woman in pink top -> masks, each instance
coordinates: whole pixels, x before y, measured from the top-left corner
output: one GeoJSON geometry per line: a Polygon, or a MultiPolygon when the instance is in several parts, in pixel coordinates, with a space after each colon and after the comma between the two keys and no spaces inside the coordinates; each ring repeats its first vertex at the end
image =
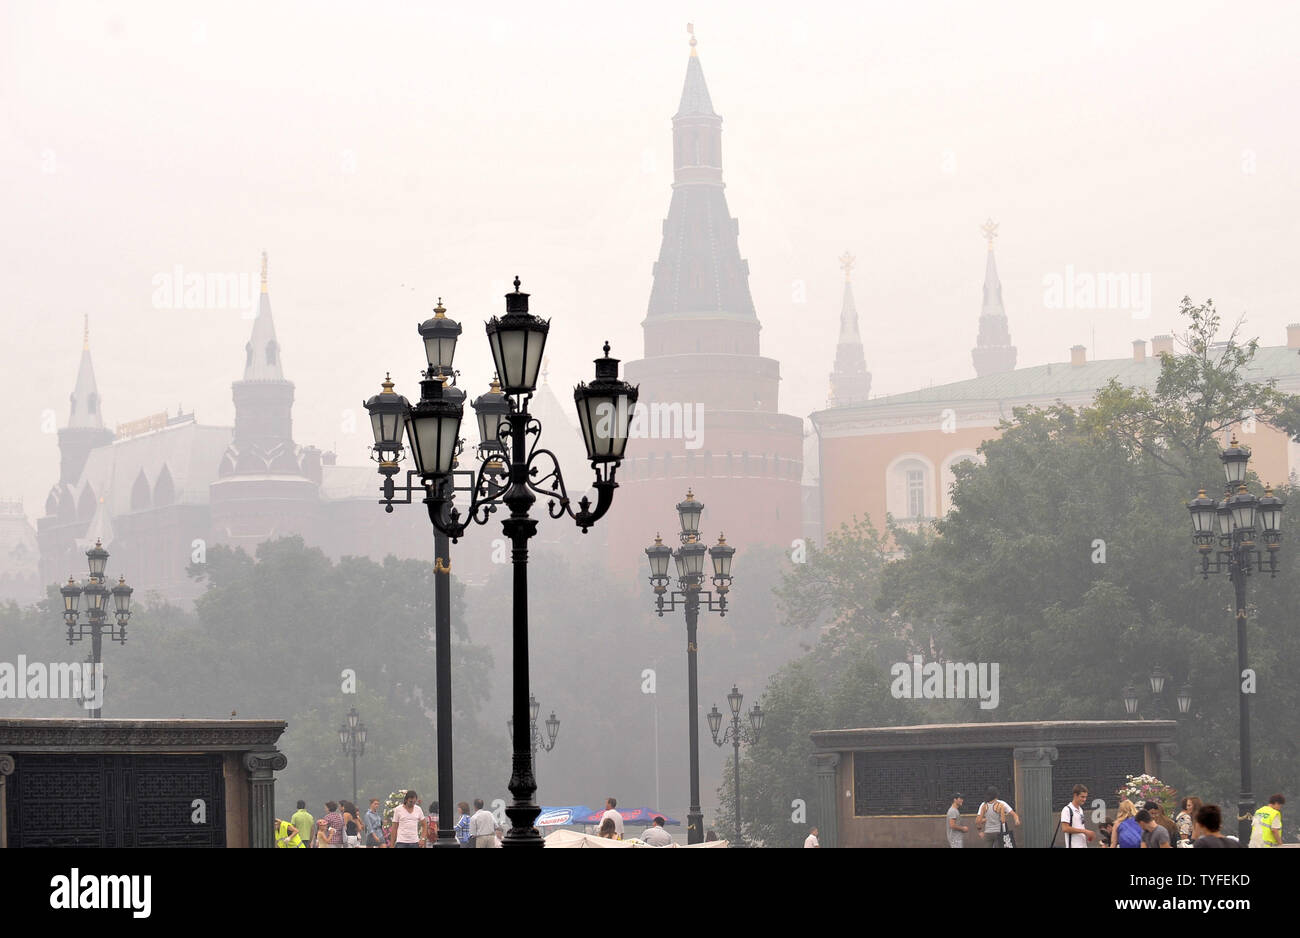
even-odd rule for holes
{"type": "Polygon", "coordinates": [[[408,790],[404,795],[403,804],[393,810],[390,846],[396,847],[415,848],[423,846],[426,840],[427,830],[426,817],[421,807],[416,802],[419,795],[413,790],[408,790]]]}

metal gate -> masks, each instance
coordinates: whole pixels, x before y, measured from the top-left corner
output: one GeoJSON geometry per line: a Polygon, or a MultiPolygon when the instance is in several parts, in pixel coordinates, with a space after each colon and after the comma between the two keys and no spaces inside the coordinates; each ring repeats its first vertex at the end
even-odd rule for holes
{"type": "Polygon", "coordinates": [[[222,847],[226,846],[223,759],[219,754],[168,755],[144,754],[93,755],[30,753],[15,753],[15,771],[8,779],[8,842],[10,847],[222,847]]]}

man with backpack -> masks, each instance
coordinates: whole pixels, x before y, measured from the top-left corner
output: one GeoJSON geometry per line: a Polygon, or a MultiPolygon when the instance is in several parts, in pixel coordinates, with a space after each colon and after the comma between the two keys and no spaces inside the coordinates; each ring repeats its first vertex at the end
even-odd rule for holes
{"type": "Polygon", "coordinates": [[[976,824],[982,831],[982,837],[987,847],[1000,848],[1014,846],[1014,837],[1006,819],[1011,818],[1017,827],[1020,823],[1019,817],[1009,804],[999,799],[997,788],[991,787],[986,791],[985,800],[979,808],[976,824]]]}
{"type": "Polygon", "coordinates": [[[1062,809],[1060,819],[1060,828],[1064,835],[1064,847],[1069,848],[1086,848],[1096,835],[1091,831],[1086,829],[1082,806],[1088,795],[1088,788],[1081,784],[1075,784],[1072,790],[1072,801],[1062,809]]]}

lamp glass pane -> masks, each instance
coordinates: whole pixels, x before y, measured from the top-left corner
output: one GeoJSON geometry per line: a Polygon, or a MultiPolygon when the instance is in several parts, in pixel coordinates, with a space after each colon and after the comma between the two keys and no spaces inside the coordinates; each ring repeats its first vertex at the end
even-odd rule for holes
{"type": "Polygon", "coordinates": [[[501,360],[497,362],[503,387],[510,390],[528,386],[524,382],[525,372],[526,338],[528,334],[526,330],[515,328],[499,328],[496,334],[499,343],[501,360]]]}

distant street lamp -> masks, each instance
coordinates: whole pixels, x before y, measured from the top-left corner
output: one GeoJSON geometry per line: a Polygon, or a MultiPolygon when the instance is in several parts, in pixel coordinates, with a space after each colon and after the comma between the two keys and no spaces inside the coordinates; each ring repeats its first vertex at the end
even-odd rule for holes
{"type": "MultiPolygon", "coordinates": [[[[102,717],[102,699],[105,682],[101,680],[102,668],[102,639],[105,635],[123,645],[126,640],[126,626],[131,615],[130,600],[133,590],[120,576],[118,584],[110,588],[105,585],[105,570],[109,555],[98,538],[94,547],[86,551],[90,577],[79,586],[71,575],[60,591],[64,602],[63,614],[67,628],[67,640],[69,645],[90,635],[92,644],[90,660],[94,683],[94,696],[100,701],[91,710],[91,717],[96,720],[102,717]],[[79,622],[78,601],[83,594],[87,599],[87,625],[79,622]],[[116,628],[107,622],[108,612],[107,604],[110,594],[113,600],[113,614],[116,620],[116,628]]],[[[84,704],[90,695],[81,697],[84,704]]]]}
{"type": "Polygon", "coordinates": [[[1249,695],[1240,676],[1247,670],[1247,578],[1253,571],[1276,576],[1284,502],[1274,496],[1270,485],[1262,498],[1256,498],[1245,486],[1250,449],[1239,444],[1234,433],[1227,448],[1220,453],[1227,485],[1223,501],[1207,497],[1205,488],[1187,505],[1193,525],[1193,537],[1201,558],[1201,572],[1206,580],[1210,573],[1227,573],[1234,587],[1237,636],[1237,670],[1235,680],[1239,685],[1239,750],[1241,787],[1238,805],[1239,837],[1244,844],[1250,837],[1251,823],[1256,807],[1251,781],[1249,695]],[[1257,523],[1262,532],[1266,555],[1256,548],[1257,523]]]}
{"type": "Polygon", "coordinates": [[[359,715],[355,708],[351,708],[346,716],[345,723],[341,725],[338,733],[344,756],[350,755],[352,760],[352,776],[353,804],[357,803],[357,759],[364,754],[367,732],[365,725],[360,722],[359,715]]]}
{"type": "Polygon", "coordinates": [[[742,740],[748,744],[757,744],[764,720],[765,714],[757,703],[748,714],[750,727],[743,727],[741,723],[741,711],[743,696],[734,684],[727,698],[731,714],[730,723],[719,737],[723,715],[715,704],[707,716],[713,740],[720,747],[730,740],[733,746],[733,798],[735,837],[735,846],[743,846],[741,818],[739,751],[742,740]]]}
{"type": "MultiPolygon", "coordinates": [[[[560,726],[560,722],[553,709],[548,719],[544,721],[546,732],[547,740],[543,741],[538,724],[538,718],[540,711],[540,705],[531,694],[529,698],[530,748],[535,765],[537,751],[549,752],[554,749],[560,726]]],[[[513,748],[514,735],[513,731],[514,721],[512,717],[507,720],[508,729],[513,748]]]]}
{"type": "Polygon", "coordinates": [[[704,507],[689,489],[686,498],[676,505],[680,526],[679,538],[681,546],[675,550],[663,544],[661,537],[657,534],[654,544],[645,550],[651,570],[650,581],[656,595],[655,610],[661,618],[665,610],[673,611],[680,605],[684,608],[687,630],[690,804],[688,808],[688,844],[703,842],[703,818],[699,796],[697,630],[701,598],[705,609],[726,616],[726,596],[732,582],[731,569],[735,548],[728,545],[721,534],[715,546],[706,549],[700,541],[699,522],[704,507]],[[712,582],[717,592],[716,603],[712,592],[702,590],[704,556],[707,551],[712,562],[713,572],[712,582]],[[678,591],[669,592],[668,563],[670,558],[676,563],[678,591]]]}
{"type": "MultiPolygon", "coordinates": [[[[1171,680],[1172,676],[1157,665],[1151,673],[1148,680],[1151,691],[1151,712],[1158,718],[1166,718],[1169,714],[1169,708],[1165,701],[1164,690],[1167,681],[1171,680]]],[[[1137,687],[1130,683],[1122,690],[1122,698],[1127,715],[1138,715],[1140,719],[1145,719],[1139,712],[1140,697],[1137,687]]],[[[1185,683],[1179,689],[1175,697],[1179,716],[1186,715],[1190,710],[1192,699],[1192,687],[1190,683],[1185,683]]]]}

